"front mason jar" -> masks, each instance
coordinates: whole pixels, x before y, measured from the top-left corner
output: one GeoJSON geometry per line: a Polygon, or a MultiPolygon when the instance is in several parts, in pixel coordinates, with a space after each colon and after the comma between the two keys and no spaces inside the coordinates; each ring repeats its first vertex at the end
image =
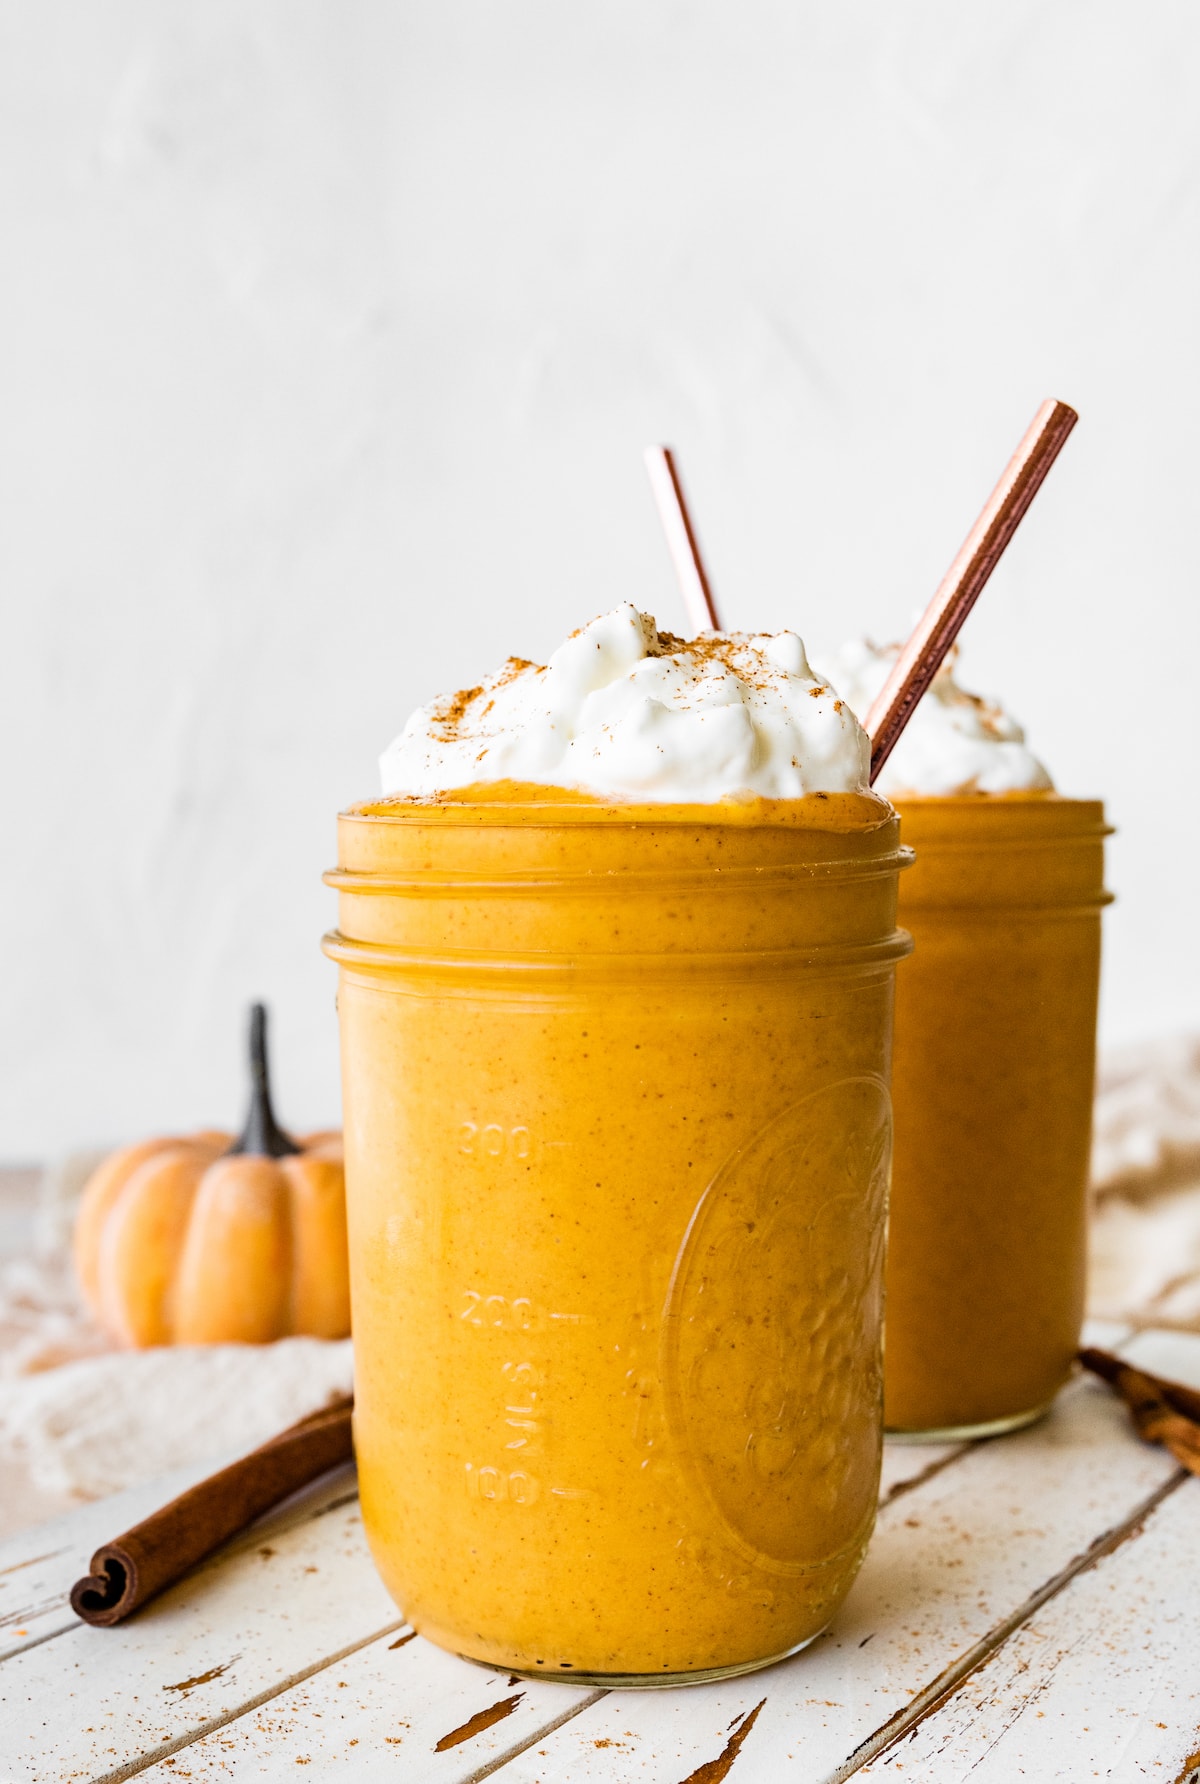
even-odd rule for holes
{"type": "Polygon", "coordinates": [[[446,1648],[522,1675],[637,1685],[675,1684],[746,1671],[797,1650],[823,1629],[855,1576],[874,1522],[882,1428],[882,1272],[891,1133],[889,1087],[894,963],[911,945],[894,923],[902,854],[891,808],[865,794],[694,807],[620,806],[514,788],[507,797],[365,804],[340,818],[339,929],[325,944],[338,963],[356,1376],[355,1436],[365,1525],[379,1572],[415,1627],[446,1648]]]}

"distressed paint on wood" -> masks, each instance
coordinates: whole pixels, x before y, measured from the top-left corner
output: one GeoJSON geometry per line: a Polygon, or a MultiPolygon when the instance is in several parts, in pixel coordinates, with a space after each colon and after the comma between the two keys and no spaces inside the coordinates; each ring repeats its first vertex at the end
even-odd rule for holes
{"type": "Polygon", "coordinates": [[[639,1780],[639,1784],[676,1784],[721,1753],[731,1719],[747,1713],[765,1693],[767,1701],[737,1763],[743,1776],[818,1782],[838,1773],[859,1747],[979,1641],[984,1640],[1103,1532],[1122,1521],[1177,1471],[1167,1456],[1128,1439],[1121,1409],[1101,1385],[1081,1380],[1066,1391],[1048,1421],[1017,1436],[981,1445],[885,1509],[861,1575],[829,1635],[797,1659],[744,1679],[667,1694],[612,1693],[505,1770],[506,1784],[581,1784],[587,1780],[639,1780]]]}
{"type": "Polygon", "coordinates": [[[1151,1371],[1200,1389],[1200,1335],[1158,1330],[1145,1330],[1134,1335],[1126,1345],[1119,1347],[1131,1361],[1151,1371]]]}
{"type": "MultiPolygon", "coordinates": [[[[1132,1784],[1135,1779],[1163,1775],[1174,1784],[1200,1762],[1200,1622],[1195,1613],[1195,1584],[1200,1568],[1200,1485],[1188,1480],[1118,1547],[1072,1581],[969,1678],[950,1699],[858,1775],[918,1774],[933,1784],[959,1777],[1002,1780],[1019,1775],[1050,1779],[1096,1776],[1132,1784]]],[[[1087,1342],[1121,1350],[1146,1368],[1200,1387],[1200,1336],[1147,1330],[1122,1343],[1127,1333],[1097,1330],[1095,1323],[1087,1334],[1087,1342]]]]}
{"type": "MultiPolygon", "coordinates": [[[[953,1660],[1020,1606],[1047,1579],[1175,1472],[1167,1457],[1124,1438],[1121,1410],[1100,1385],[1082,1380],[1070,1390],[1053,1420],[1021,1437],[979,1447],[893,1500],[885,1509],[864,1575],[831,1636],[796,1661],[727,1685],[649,1694],[614,1693],[576,1710],[556,1732],[544,1730],[501,1771],[514,1784],[520,1781],[644,1779],[674,1784],[724,1755],[734,1725],[763,1705],[735,1757],[739,1776],[824,1778],[953,1660]]],[[[433,1775],[449,1756],[434,1751],[444,1731],[407,1693],[397,1702],[395,1673],[387,1642],[377,1642],[177,1755],[170,1774],[206,1778],[280,1775],[298,1763],[340,1768],[353,1738],[356,1774],[394,1738],[397,1714],[412,1724],[403,1748],[392,1748],[388,1776],[405,1780],[433,1775]]],[[[430,1664],[479,1678],[479,1671],[414,1641],[405,1654],[435,1656],[430,1664]]],[[[498,1679],[475,1706],[491,1703],[520,1688],[498,1679]]],[[[565,1689],[546,1685],[552,1711],[565,1689]]],[[[487,1732],[503,1738],[508,1722],[487,1732]]],[[[164,1764],[154,1784],[167,1784],[164,1764]]]]}
{"type": "Polygon", "coordinates": [[[329,1772],[359,1778],[464,1784],[499,1757],[524,1747],[603,1694],[554,1682],[527,1681],[477,1667],[416,1638],[399,1649],[396,1637],[386,1636],[141,1774],[151,1784],[186,1778],[197,1781],[293,1776],[297,1766],[312,1767],[301,1775],[308,1778],[329,1772]]]}
{"type": "Polygon", "coordinates": [[[945,1705],[857,1775],[865,1779],[917,1778],[926,1784],[1001,1784],[1027,1776],[1041,1784],[1098,1778],[1126,1783],[1156,1777],[1172,1784],[1200,1741],[1200,1481],[1188,1480],[1110,1555],[1076,1578],[963,1684],[945,1705]]]}
{"type": "MultiPolygon", "coordinates": [[[[67,1597],[74,1581],[86,1572],[93,1550],[237,1456],[238,1451],[178,1470],[25,1531],[0,1546],[0,1664],[27,1648],[76,1628],[77,1623],[67,1597]]],[[[297,1494],[257,1522],[250,1533],[229,1543],[221,1553],[228,1558],[267,1529],[279,1529],[317,1512],[331,1499],[355,1493],[354,1468],[346,1467],[297,1494]]],[[[883,1500],[961,1453],[963,1446],[887,1446],[879,1492],[883,1500]]]]}
{"type": "MultiPolygon", "coordinates": [[[[740,1777],[769,1776],[780,1763],[796,1778],[844,1775],[854,1728],[874,1728],[935,1676],[938,1651],[979,1623],[996,1630],[995,1613],[1028,1575],[1081,1532],[1093,1538],[1116,1508],[1131,1510],[1139,1491],[1172,1475],[1168,1459],[1130,1439],[1112,1396],[1091,1381],[1074,1385],[1046,1425],[1001,1443],[962,1450],[904,1446],[890,1449],[880,1530],[861,1581],[832,1633],[807,1656],[747,1680],[682,1692],[595,1695],[567,1686],[513,1681],[442,1654],[408,1632],[372,1637],[359,1615],[375,1591],[385,1614],[392,1609],[368,1564],[354,1508],[343,1505],[324,1517],[290,1507],[275,1551],[285,1555],[291,1603],[281,1607],[278,1593],[246,1592],[246,1567],[256,1552],[249,1534],[124,1631],[77,1630],[9,1663],[2,1676],[19,1723],[21,1690],[30,1717],[42,1714],[54,1751],[14,1753],[13,1778],[97,1778],[152,1769],[158,1784],[173,1776],[293,1775],[296,1763],[359,1773],[380,1754],[391,1778],[475,1779],[501,1771],[512,1780],[576,1777],[682,1780],[696,1771],[708,1779],[737,1761],[740,1777]],[[98,1660],[75,1685],[74,1729],[86,1709],[90,1744],[60,1730],[81,1642],[115,1640],[126,1646],[91,1651],[98,1660]],[[206,1664],[215,1632],[252,1625],[251,1679],[241,1661],[206,1664]],[[980,1515],[985,1542],[968,1578],[947,1550],[972,1538],[980,1515]],[[149,1696],[155,1683],[187,1712],[169,1715],[149,1696]],[[163,1651],[182,1663],[174,1680],[157,1680],[163,1651]],[[204,1693],[222,1693],[220,1709],[185,1710],[204,1693]],[[277,1664],[279,1637],[292,1658],[309,1656],[289,1671],[277,1664]],[[330,1570],[320,1590],[306,1590],[307,1569],[330,1570]],[[382,1730],[399,1716],[410,1728],[396,1741],[382,1730]],[[340,1645],[332,1638],[356,1625],[362,1632],[340,1645]],[[104,1720],[124,1745],[104,1737],[104,1720]]],[[[1200,1380],[1200,1341],[1143,1333],[1136,1350],[1145,1365],[1200,1380]],[[1146,1347],[1166,1341],[1174,1366],[1146,1347]]],[[[1114,1347],[1122,1334],[1103,1330],[1088,1336],[1114,1347]]],[[[110,1501],[101,1535],[113,1533],[110,1501]]]]}
{"type": "Polygon", "coordinates": [[[224,1453],[135,1486],[103,1500],[88,1504],[21,1532],[0,1545],[0,1661],[57,1631],[77,1624],[66,1599],[71,1585],[85,1571],[93,1550],[235,1457],[224,1453]]]}
{"type": "Polygon", "coordinates": [[[971,1446],[963,1444],[932,1445],[894,1442],[885,1443],[881,1474],[879,1498],[882,1505],[959,1459],[971,1446]]]}
{"type": "Polygon", "coordinates": [[[401,1622],[368,1557],[356,1501],[246,1544],[231,1558],[218,1557],[129,1622],[107,1630],[80,1625],[11,1659],[0,1671],[0,1777],[51,1783],[98,1776],[243,1708],[260,1694],[401,1622]]]}
{"type": "MultiPolygon", "coordinates": [[[[99,1547],[235,1457],[237,1453],[179,1470],[24,1532],[0,1548],[0,1663],[45,1640],[78,1628],[78,1620],[69,1606],[69,1588],[88,1570],[91,1554],[99,1547]]],[[[319,1515],[331,1503],[357,1497],[356,1478],[351,1465],[330,1472],[268,1513],[211,1559],[210,1566],[308,1517],[319,1515]]]]}

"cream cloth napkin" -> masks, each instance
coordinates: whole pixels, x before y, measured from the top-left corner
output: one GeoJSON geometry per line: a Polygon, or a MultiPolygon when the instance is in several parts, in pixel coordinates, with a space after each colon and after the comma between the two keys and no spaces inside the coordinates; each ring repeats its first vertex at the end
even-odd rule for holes
{"type": "Polygon", "coordinates": [[[1200,1331],[1200,1037],[1178,1037],[1113,1051],[1102,1057],[1097,1085],[1092,1168],[1093,1193],[1089,1295],[1090,1310],[1097,1316],[1200,1331]]]}
{"type": "Polygon", "coordinates": [[[332,1343],[310,1338],[289,1338],[265,1346],[223,1345],[160,1348],[90,1357],[0,1383],[0,1436],[26,1464],[34,1488],[58,1499],[77,1501],[102,1497],[135,1482],[219,1452],[251,1448],[352,1388],[351,1342],[332,1343]]]}

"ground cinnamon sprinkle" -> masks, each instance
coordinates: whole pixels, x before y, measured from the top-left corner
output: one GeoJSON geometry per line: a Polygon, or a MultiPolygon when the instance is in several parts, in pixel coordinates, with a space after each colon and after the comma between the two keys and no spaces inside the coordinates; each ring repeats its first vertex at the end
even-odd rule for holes
{"type": "Polygon", "coordinates": [[[450,741],[470,706],[483,692],[482,686],[477,686],[444,696],[432,704],[430,711],[430,727],[440,732],[442,741],[450,741]]]}
{"type": "MultiPolygon", "coordinates": [[[[748,650],[745,636],[720,634],[687,640],[664,630],[654,633],[655,648],[648,654],[683,659],[693,682],[701,686],[714,663],[731,671],[751,690],[764,692],[772,687],[775,677],[770,669],[757,672],[752,652],[748,650]]],[[[498,693],[525,674],[540,676],[547,672],[546,666],[514,656],[508,658],[501,669],[483,683],[442,696],[428,707],[428,728],[437,742],[448,744],[457,741],[464,729],[478,728],[493,710],[498,693]],[[485,695],[486,703],[472,711],[485,695]]],[[[815,699],[832,692],[826,683],[807,690],[815,699]]],[[[570,636],[577,637],[586,628],[580,628],[570,636]]],[[[837,701],[834,710],[842,711],[842,702],[837,701]]]]}
{"type": "Polygon", "coordinates": [[[479,716],[485,716],[493,707],[495,694],[525,672],[544,673],[544,667],[516,657],[509,657],[497,675],[491,677],[488,690],[481,684],[443,696],[431,704],[429,711],[429,725],[441,742],[452,742],[471,706],[487,691],[492,695],[479,716]]]}
{"type": "MultiPolygon", "coordinates": [[[[702,680],[706,669],[713,663],[718,663],[738,676],[746,686],[755,691],[765,691],[774,684],[771,671],[757,675],[744,637],[732,634],[682,639],[670,633],[658,632],[656,638],[660,655],[673,656],[685,654],[696,663],[695,680],[702,680]]],[[[815,695],[827,692],[827,688],[809,690],[815,695]]]]}

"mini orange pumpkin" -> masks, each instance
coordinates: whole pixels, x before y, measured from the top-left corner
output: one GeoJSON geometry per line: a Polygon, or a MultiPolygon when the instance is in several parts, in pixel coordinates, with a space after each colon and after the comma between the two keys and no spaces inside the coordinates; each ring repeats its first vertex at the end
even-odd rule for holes
{"type": "Polygon", "coordinates": [[[83,1293],[100,1323],[120,1342],[133,1346],[222,1342],[263,1342],[297,1333],[340,1339],[350,1330],[346,1221],[341,1135],[322,1131],[297,1143],[279,1128],[272,1112],[266,1056],[266,1011],[260,1004],[251,1011],[250,1046],[252,1089],[249,1113],[241,1138],[207,1130],[188,1137],[158,1139],[122,1148],[98,1167],[85,1187],[75,1229],[75,1262],[83,1293]]]}

